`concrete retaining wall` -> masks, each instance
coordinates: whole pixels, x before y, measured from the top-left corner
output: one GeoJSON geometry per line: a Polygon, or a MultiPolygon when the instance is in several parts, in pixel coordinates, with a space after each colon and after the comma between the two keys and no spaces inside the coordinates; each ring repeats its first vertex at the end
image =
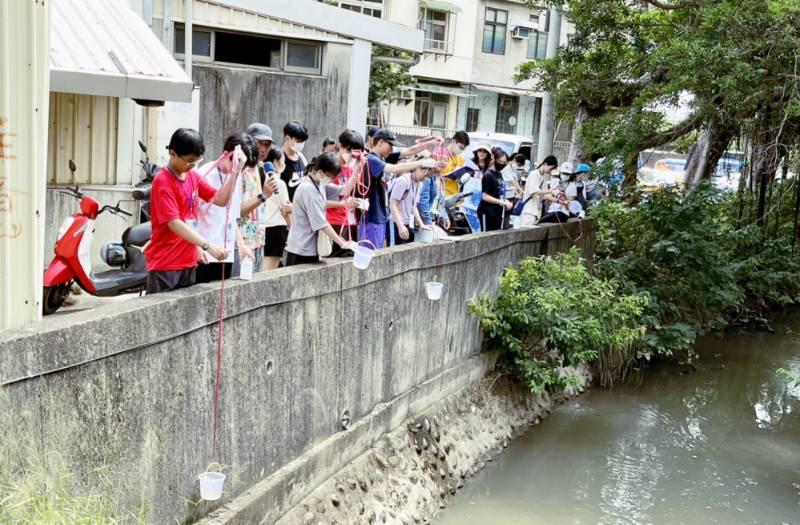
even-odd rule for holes
{"type": "Polygon", "coordinates": [[[146,504],[152,523],[192,522],[280,471],[283,475],[269,501],[253,499],[254,510],[269,505],[277,517],[371,444],[370,439],[472,381],[487,365],[477,355],[480,344],[477,323],[465,307],[469,298],[495,293],[502,268],[527,256],[564,251],[574,244],[590,256],[595,239],[591,220],[566,225],[470,236],[459,242],[398,247],[380,251],[368,271],[359,272],[346,260],[321,265],[297,267],[260,274],[251,282],[231,281],[226,284],[222,381],[217,458],[211,452],[213,391],[218,332],[219,284],[200,285],[185,290],[118,303],[100,309],[52,317],[39,324],[0,334],[0,385],[20,411],[25,410],[41,422],[40,438],[48,448],[59,450],[77,470],[106,466],[127,493],[127,505],[146,504]],[[219,502],[198,504],[197,476],[214,459],[227,466],[226,496],[219,502]],[[446,285],[442,301],[427,301],[423,285],[435,276],[446,285]],[[346,442],[348,454],[312,454],[331,439],[346,442]],[[368,433],[340,432],[342,414],[347,413],[355,428],[369,426],[368,433]],[[304,470],[308,456],[323,460],[304,470]]]}

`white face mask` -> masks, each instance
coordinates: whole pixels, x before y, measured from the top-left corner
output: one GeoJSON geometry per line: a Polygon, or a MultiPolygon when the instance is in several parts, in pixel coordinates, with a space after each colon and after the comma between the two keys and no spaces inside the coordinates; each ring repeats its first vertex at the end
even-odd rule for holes
{"type": "Polygon", "coordinates": [[[571,175],[565,174],[561,174],[560,177],[561,180],[565,182],[566,182],[569,180],[570,176],[571,175]]]}
{"type": "Polygon", "coordinates": [[[299,143],[295,143],[294,148],[295,151],[299,153],[300,153],[303,151],[305,143],[303,142],[297,142],[299,143]]]}
{"type": "Polygon", "coordinates": [[[342,160],[343,160],[345,164],[350,164],[350,162],[352,158],[351,152],[347,151],[343,151],[341,154],[342,160]]]}

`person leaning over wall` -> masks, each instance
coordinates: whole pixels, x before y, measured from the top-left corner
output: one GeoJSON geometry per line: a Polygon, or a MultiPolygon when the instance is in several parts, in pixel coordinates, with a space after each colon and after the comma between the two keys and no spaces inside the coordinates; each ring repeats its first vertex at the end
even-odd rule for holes
{"type": "MultiPolygon", "coordinates": [[[[416,228],[429,230],[433,227],[424,223],[417,208],[420,197],[420,185],[432,175],[433,168],[423,166],[419,166],[412,172],[401,175],[392,182],[389,194],[389,204],[394,226],[394,240],[396,245],[414,242],[416,228]]],[[[425,157],[421,157],[415,160],[420,160],[425,157]]]]}
{"type": "MultiPolygon", "coordinates": [[[[341,171],[333,177],[332,184],[337,185],[345,185],[352,176],[359,176],[362,168],[362,157],[365,147],[364,139],[358,131],[347,129],[340,134],[338,140],[338,154],[337,159],[341,166],[341,171]]],[[[358,223],[355,209],[357,204],[361,204],[361,199],[355,201],[353,197],[348,195],[337,195],[335,199],[326,201],[327,209],[326,214],[328,221],[340,236],[346,240],[358,240],[358,223]]],[[[342,249],[338,247],[333,247],[329,257],[347,257],[352,256],[352,251],[342,249]]]]}
{"type": "Polygon", "coordinates": [[[523,195],[524,205],[519,223],[523,226],[531,226],[535,225],[543,214],[543,198],[551,195],[550,184],[551,175],[557,168],[558,162],[555,156],[549,155],[529,174],[527,178],[523,195]]]}
{"type": "Polygon", "coordinates": [[[342,238],[328,222],[325,213],[327,200],[333,200],[339,196],[349,194],[356,183],[356,177],[351,177],[345,186],[332,185],[330,180],[341,172],[341,166],[333,153],[320,154],[307,168],[306,173],[298,186],[293,203],[292,222],[288,237],[286,249],[286,266],[319,262],[318,243],[318,236],[321,232],[329,237],[332,242],[345,249],[353,249],[357,244],[342,238]]]}
{"type": "Polygon", "coordinates": [[[197,233],[197,208],[200,198],[219,206],[226,206],[235,186],[235,177],[229,177],[219,190],[206,183],[194,169],[201,160],[205,148],[201,134],[194,129],[180,128],[173,133],[168,147],[170,159],[167,165],[154,178],[151,193],[151,216],[152,232],[151,239],[145,250],[147,269],[146,292],[152,294],[190,286],[195,283],[198,260],[202,257],[210,256],[219,261],[226,260],[229,252],[222,246],[213,243],[197,233]]]}
{"type": "MultiPolygon", "coordinates": [[[[196,283],[206,283],[231,277],[234,264],[234,245],[238,248],[240,258],[256,259],[251,249],[246,245],[239,229],[237,220],[241,212],[242,192],[242,185],[238,182],[233,189],[231,197],[226,206],[218,206],[201,199],[198,208],[198,233],[215,244],[223,245],[228,252],[227,258],[219,262],[202,257],[196,273],[196,283]]],[[[233,134],[226,139],[223,149],[228,155],[224,156],[217,162],[209,162],[200,169],[204,180],[216,189],[221,188],[227,178],[247,175],[234,171],[234,161],[232,157],[234,150],[239,147],[245,157],[245,166],[235,168],[242,171],[248,168],[254,168],[257,164],[257,146],[250,135],[240,132],[233,134]]]]}

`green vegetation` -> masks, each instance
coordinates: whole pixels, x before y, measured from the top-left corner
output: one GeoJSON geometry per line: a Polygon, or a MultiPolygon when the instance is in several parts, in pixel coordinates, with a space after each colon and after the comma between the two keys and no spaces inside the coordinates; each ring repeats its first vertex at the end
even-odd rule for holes
{"type": "MultiPolygon", "coordinates": [[[[777,196],[765,224],[758,225],[746,202],[734,193],[722,193],[705,184],[690,190],[666,189],[641,196],[634,207],[615,199],[605,200],[591,210],[598,223],[598,239],[594,262],[594,276],[588,273],[575,252],[550,258],[525,260],[516,268],[508,268],[500,280],[500,294],[496,300],[485,298],[471,304],[472,311],[480,318],[487,350],[501,349],[515,373],[535,391],[562,389],[566,382],[560,371],[563,366],[591,363],[600,382],[607,385],[653,359],[668,359],[689,364],[694,358],[694,346],[697,336],[735,324],[749,326],[770,310],[800,303],[800,259],[794,255],[794,215],[790,201],[781,206],[777,196]]],[[[775,193],[788,201],[792,199],[792,180],[783,188],[775,188],[775,193]]]]}
{"type": "Polygon", "coordinates": [[[116,497],[118,485],[105,469],[99,469],[92,473],[92,482],[98,486],[92,490],[81,487],[63,457],[42,447],[34,429],[38,423],[30,413],[21,413],[12,409],[6,397],[0,391],[0,523],[14,525],[107,525],[127,523],[145,523],[147,513],[132,514],[121,510],[116,497]]]}
{"type": "Polygon", "coordinates": [[[623,295],[615,281],[596,278],[590,274],[577,250],[548,258],[530,258],[522,261],[517,268],[508,268],[500,280],[500,296],[495,300],[484,298],[470,304],[471,309],[479,317],[489,350],[500,350],[533,392],[563,389],[571,377],[562,369],[592,362],[597,365],[601,380],[608,383],[626,372],[634,345],[645,330],[640,321],[647,299],[640,295],[623,295]]]}

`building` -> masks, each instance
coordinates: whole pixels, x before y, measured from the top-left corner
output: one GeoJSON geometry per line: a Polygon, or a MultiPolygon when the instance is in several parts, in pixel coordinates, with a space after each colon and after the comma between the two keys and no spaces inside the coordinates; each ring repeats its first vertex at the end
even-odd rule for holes
{"type": "MultiPolygon", "coordinates": [[[[398,92],[396,99],[380,108],[374,124],[385,125],[408,140],[433,134],[450,135],[456,130],[495,132],[530,136],[537,144],[541,122],[543,93],[534,91],[532,80],[517,84],[513,78],[518,65],[530,59],[545,57],[550,30],[550,11],[544,7],[531,9],[520,0],[330,0],[341,7],[374,17],[379,16],[404,25],[417,27],[425,33],[424,50],[417,63],[410,70],[416,81],[398,92]]],[[[556,128],[557,149],[568,150],[572,131],[568,122],[556,128]]],[[[560,44],[565,45],[571,27],[564,23],[558,36],[560,44]]]]}

